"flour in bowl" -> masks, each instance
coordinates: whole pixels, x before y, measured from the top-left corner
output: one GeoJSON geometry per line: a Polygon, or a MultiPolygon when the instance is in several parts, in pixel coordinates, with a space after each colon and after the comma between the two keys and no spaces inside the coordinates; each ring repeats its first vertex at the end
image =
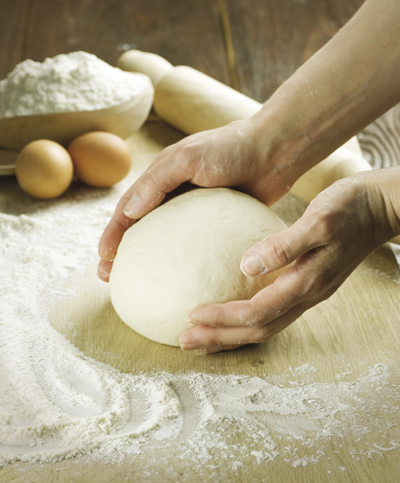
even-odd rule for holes
{"type": "Polygon", "coordinates": [[[24,116],[62,112],[89,111],[107,108],[121,103],[135,96],[148,86],[148,79],[145,75],[123,71],[110,65],[89,53],[80,51],[72,53],[58,55],[53,58],[48,58],[42,63],[28,59],[18,64],[8,76],[0,82],[0,117],[24,116]]]}

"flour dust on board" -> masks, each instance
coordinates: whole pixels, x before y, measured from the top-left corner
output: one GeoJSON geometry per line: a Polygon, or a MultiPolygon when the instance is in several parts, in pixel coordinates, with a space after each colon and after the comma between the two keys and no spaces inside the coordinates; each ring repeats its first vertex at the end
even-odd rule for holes
{"type": "MultiPolygon", "coordinates": [[[[310,364],[280,375],[280,380],[236,375],[223,376],[197,373],[174,375],[165,372],[150,374],[126,374],[84,355],[49,324],[49,312],[59,299],[74,296],[73,289],[64,289],[65,281],[85,272],[96,261],[97,243],[118,199],[133,179],[129,178],[111,190],[94,191],[83,187],[58,200],[47,202],[29,200],[11,181],[0,180],[0,263],[2,274],[0,281],[1,304],[0,323],[0,467],[16,462],[52,462],[83,455],[102,462],[119,463],[127,457],[140,459],[151,476],[157,462],[173,475],[172,456],[181,464],[181,474],[195,463],[207,468],[212,477],[216,462],[228,462],[234,474],[249,460],[255,465],[281,459],[296,467],[319,463],[326,458],[324,448],[334,444],[339,451],[348,435],[359,443],[352,451],[353,459],[369,458],[400,447],[400,433],[396,423],[400,409],[400,373],[382,363],[372,367],[352,384],[340,376],[328,383],[311,382],[316,367],[310,364]],[[385,414],[378,420],[374,415],[380,404],[385,404],[385,414]],[[291,383],[294,373],[305,377],[305,383],[291,383]],[[367,443],[366,436],[372,432],[376,435],[374,443],[367,443]]],[[[332,471],[341,464],[331,458],[327,467],[332,471]]]]}

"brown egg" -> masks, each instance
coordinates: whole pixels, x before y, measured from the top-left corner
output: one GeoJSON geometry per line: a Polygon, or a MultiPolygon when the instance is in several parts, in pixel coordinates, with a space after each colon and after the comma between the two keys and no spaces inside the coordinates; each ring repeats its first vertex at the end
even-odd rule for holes
{"type": "Polygon", "coordinates": [[[64,193],[71,183],[73,176],[73,164],[71,158],[66,149],[56,142],[48,140],[35,140],[26,145],[20,152],[16,161],[16,176],[19,184],[23,190],[32,196],[42,199],[47,199],[54,198],[64,193]]]}
{"type": "Polygon", "coordinates": [[[109,187],[122,180],[128,173],[131,167],[131,152],[129,147],[126,142],[116,135],[106,132],[97,131],[84,134],[72,141],[68,147],[68,151],[73,161],[76,177],[88,185],[98,187],[109,187]]]}

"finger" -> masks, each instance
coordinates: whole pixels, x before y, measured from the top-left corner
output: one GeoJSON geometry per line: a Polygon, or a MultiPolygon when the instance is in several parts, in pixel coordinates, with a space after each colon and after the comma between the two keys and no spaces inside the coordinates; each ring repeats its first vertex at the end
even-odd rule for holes
{"type": "Polygon", "coordinates": [[[130,198],[133,191],[134,186],[133,184],[122,197],[118,203],[111,219],[104,231],[99,242],[98,253],[101,259],[109,261],[113,261],[116,255],[117,249],[124,233],[131,226],[136,222],[128,217],[122,212],[124,207],[130,198]]]}
{"type": "Polygon", "coordinates": [[[256,338],[256,334],[250,334],[251,329],[244,327],[226,327],[222,328],[218,327],[201,326],[188,329],[180,338],[179,342],[182,350],[188,350],[203,349],[212,350],[215,352],[222,350],[229,350],[228,347],[238,347],[250,343],[251,339],[256,338]]]}
{"type": "MultiPolygon", "coordinates": [[[[172,146],[163,151],[152,163],[148,169],[127,191],[121,198],[109,223],[105,229],[99,243],[98,251],[100,258],[111,262],[116,256],[117,249],[124,233],[136,221],[131,213],[129,216],[124,211],[130,211],[129,204],[134,204],[139,195],[137,193],[141,185],[148,183],[146,176],[150,169],[157,172],[158,167],[163,161],[167,159],[172,150],[172,146]]],[[[158,193],[158,198],[148,201],[146,205],[151,205],[152,210],[161,203],[165,196],[165,193],[158,193]]],[[[144,216],[145,212],[142,209],[137,218],[144,216]]],[[[167,176],[163,167],[162,170],[163,176],[167,176]]],[[[174,185],[168,185],[169,188],[174,185]]]]}
{"type": "Polygon", "coordinates": [[[107,261],[112,262],[116,255],[117,249],[124,234],[127,229],[135,223],[135,220],[125,220],[118,216],[114,216],[110,221],[106,227],[103,233],[99,242],[98,253],[101,259],[107,261]]]}
{"type": "Polygon", "coordinates": [[[241,269],[244,274],[252,277],[264,275],[271,272],[288,265],[308,251],[322,245],[319,237],[314,235],[314,231],[309,216],[304,216],[289,228],[266,238],[255,245],[245,252],[241,261],[241,269]]]}
{"type": "Polygon", "coordinates": [[[207,353],[212,353],[239,347],[244,345],[264,342],[284,329],[301,316],[308,307],[304,303],[295,307],[269,324],[262,327],[219,327],[201,326],[192,328],[186,331],[181,337],[179,342],[183,350],[187,350],[206,349],[207,353]]]}
{"type": "Polygon", "coordinates": [[[246,327],[261,327],[285,313],[304,299],[305,292],[309,287],[309,276],[306,270],[300,270],[296,267],[290,267],[275,280],[274,283],[261,290],[251,300],[239,301],[235,301],[217,304],[209,304],[197,307],[190,312],[189,316],[191,324],[198,325],[206,325],[216,327],[224,326],[229,327],[245,326],[246,327]]]}
{"type": "MultiPolygon", "coordinates": [[[[240,347],[243,347],[240,345],[233,345],[229,346],[224,346],[222,349],[221,347],[217,348],[208,348],[202,347],[204,348],[195,349],[197,355],[203,355],[214,354],[219,352],[226,351],[234,350],[240,347]]],[[[190,351],[190,349],[184,348],[182,346],[182,350],[186,351],[190,351]]]]}
{"type": "Polygon", "coordinates": [[[100,260],[98,267],[98,277],[102,280],[106,282],[109,282],[109,276],[111,272],[112,266],[112,262],[103,260],[100,260]]]}
{"type": "Polygon", "coordinates": [[[214,354],[223,351],[229,351],[237,349],[243,346],[241,345],[233,345],[231,346],[225,346],[221,349],[222,348],[204,348],[205,354],[214,354]]]}
{"type": "Polygon", "coordinates": [[[162,154],[161,158],[156,160],[142,176],[136,181],[130,194],[130,198],[125,205],[123,210],[126,217],[133,219],[139,219],[161,204],[167,193],[172,191],[185,182],[192,178],[192,163],[188,163],[181,151],[174,149],[162,154]]]}

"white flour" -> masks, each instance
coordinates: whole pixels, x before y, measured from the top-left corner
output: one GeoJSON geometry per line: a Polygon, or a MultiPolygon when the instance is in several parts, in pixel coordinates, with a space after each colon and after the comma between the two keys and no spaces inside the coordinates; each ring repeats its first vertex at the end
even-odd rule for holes
{"type": "Polygon", "coordinates": [[[49,325],[49,311],[58,299],[70,297],[73,305],[73,292],[63,289],[65,281],[85,272],[95,262],[98,239],[121,193],[132,180],[126,180],[111,191],[96,191],[80,187],[73,189],[61,199],[50,202],[34,201],[19,191],[13,181],[2,179],[0,183],[0,276],[1,307],[0,316],[0,467],[17,461],[50,462],[87,454],[96,461],[119,463],[127,456],[141,462],[144,473],[151,482],[156,471],[173,480],[190,481],[189,470],[194,467],[205,468],[211,481],[216,470],[215,464],[229,464],[232,475],[239,474],[249,460],[252,465],[270,464],[279,459],[296,468],[324,461],[327,471],[347,471],[339,456],[342,446],[350,441],[352,459],[370,458],[400,447],[398,420],[400,397],[400,371],[381,363],[369,369],[355,382],[347,382],[346,374],[338,374],[335,380],[324,383],[313,382],[318,369],[310,363],[278,375],[273,379],[232,375],[222,376],[197,373],[178,375],[166,373],[144,374],[126,374],[85,356],[49,325]],[[336,448],[337,460],[325,455],[332,446],[336,448]],[[369,434],[375,435],[372,444],[369,434]]]}
{"type": "Polygon", "coordinates": [[[123,71],[110,65],[99,59],[95,55],[84,52],[75,52],[68,54],[62,54],[52,58],[48,58],[42,63],[31,60],[26,60],[17,65],[11,73],[0,82],[0,117],[21,116],[61,112],[93,110],[107,108],[121,103],[138,94],[147,84],[146,77],[142,75],[123,71]]]}

